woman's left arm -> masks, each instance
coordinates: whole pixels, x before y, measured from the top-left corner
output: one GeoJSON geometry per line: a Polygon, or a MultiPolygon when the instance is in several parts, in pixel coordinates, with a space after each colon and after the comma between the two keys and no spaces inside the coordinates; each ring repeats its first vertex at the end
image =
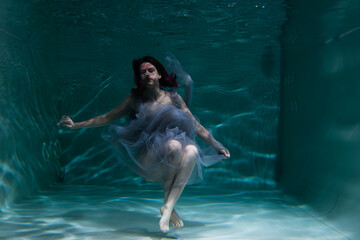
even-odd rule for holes
{"type": "Polygon", "coordinates": [[[216,152],[223,155],[227,158],[231,157],[230,156],[230,152],[219,142],[212,136],[212,134],[207,131],[196,119],[192,114],[191,112],[179,94],[176,94],[176,100],[178,107],[186,113],[198,124],[197,135],[198,137],[210,146],[215,149],[216,152]]]}

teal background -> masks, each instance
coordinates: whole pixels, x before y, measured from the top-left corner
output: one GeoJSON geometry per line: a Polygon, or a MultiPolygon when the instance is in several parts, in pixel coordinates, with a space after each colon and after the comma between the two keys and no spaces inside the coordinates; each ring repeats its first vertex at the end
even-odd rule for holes
{"type": "Polygon", "coordinates": [[[279,106],[280,44],[278,40],[285,17],[284,7],[279,3],[271,4],[264,3],[255,8],[251,1],[242,3],[193,1],[171,1],[167,4],[143,1],[102,1],[3,1],[1,18],[2,58],[2,102],[3,130],[8,134],[2,135],[2,174],[6,175],[2,184],[3,204],[7,203],[10,195],[21,195],[28,187],[21,182],[29,182],[34,187],[51,183],[64,174],[66,183],[97,184],[115,184],[121,182],[133,182],[135,176],[113,156],[113,150],[100,136],[103,129],[72,131],[57,129],[56,124],[64,113],[79,121],[84,120],[106,112],[117,106],[126,97],[133,85],[131,61],[144,55],[153,55],[166,64],[165,58],[169,52],[175,55],[195,82],[191,111],[231,152],[233,159],[210,169],[211,174],[206,174],[206,181],[215,184],[237,183],[258,186],[274,186],[273,170],[277,151],[277,133],[279,106]],[[25,169],[32,171],[37,176],[27,175],[25,169]]]}
{"type": "Polygon", "coordinates": [[[359,42],[360,38],[359,17],[360,4],[356,1],[320,1],[315,5],[310,1],[288,1],[291,7],[288,11],[289,18],[284,26],[282,41],[283,56],[282,61],[282,104],[279,161],[282,171],[281,184],[287,192],[297,196],[304,204],[308,204],[317,211],[313,216],[323,220],[327,220],[330,226],[353,235],[352,239],[359,239],[359,230],[360,194],[359,190],[360,178],[359,172],[360,168],[359,157],[360,130],[359,126],[360,112],[357,105],[360,101],[359,91],[360,87],[359,77],[360,73],[360,51],[359,42]]]}
{"type": "Polygon", "coordinates": [[[15,201],[63,184],[78,186],[90,185],[117,186],[123,184],[139,187],[145,185],[144,181],[132,173],[116,159],[110,146],[100,137],[104,128],[73,131],[59,129],[56,125],[62,115],[67,114],[79,121],[104,113],[117,106],[133,87],[131,61],[144,55],[152,55],[164,63],[168,52],[174,54],[195,82],[191,109],[205,127],[231,151],[231,159],[205,170],[204,186],[225,186],[240,192],[246,189],[280,189],[309,206],[314,216],[350,238],[357,239],[359,216],[359,118],[358,103],[360,48],[359,3],[353,0],[311,1],[211,1],[199,0],[177,1],[147,1],[129,0],[123,1],[33,0],[1,0],[0,7],[0,205],[2,210],[11,209],[15,201]]]}

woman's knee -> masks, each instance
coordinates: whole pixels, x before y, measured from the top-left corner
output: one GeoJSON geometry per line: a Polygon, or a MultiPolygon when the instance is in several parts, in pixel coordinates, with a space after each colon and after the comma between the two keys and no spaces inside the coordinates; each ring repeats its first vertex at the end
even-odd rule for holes
{"type": "Polygon", "coordinates": [[[182,150],[182,146],[180,142],[176,140],[169,140],[166,144],[168,149],[168,153],[171,154],[180,154],[182,150]]]}
{"type": "Polygon", "coordinates": [[[194,158],[196,159],[198,155],[198,148],[194,145],[190,144],[186,146],[185,147],[183,153],[189,158],[193,159],[194,158]]]}

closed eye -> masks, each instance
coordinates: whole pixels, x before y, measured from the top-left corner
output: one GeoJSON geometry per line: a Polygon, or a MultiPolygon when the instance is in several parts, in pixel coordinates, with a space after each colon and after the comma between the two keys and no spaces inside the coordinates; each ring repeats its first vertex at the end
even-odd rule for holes
{"type": "Polygon", "coordinates": [[[141,75],[146,74],[146,72],[152,73],[155,72],[155,68],[148,68],[150,69],[142,70],[140,72],[141,75]]]}

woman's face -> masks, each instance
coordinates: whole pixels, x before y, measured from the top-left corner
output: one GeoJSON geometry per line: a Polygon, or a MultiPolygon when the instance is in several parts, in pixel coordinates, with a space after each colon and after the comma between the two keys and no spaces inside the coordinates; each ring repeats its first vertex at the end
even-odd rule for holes
{"type": "Polygon", "coordinates": [[[161,77],[158,72],[155,66],[148,62],[145,62],[140,65],[140,69],[139,70],[141,79],[144,83],[145,86],[159,86],[159,80],[161,77]]]}

